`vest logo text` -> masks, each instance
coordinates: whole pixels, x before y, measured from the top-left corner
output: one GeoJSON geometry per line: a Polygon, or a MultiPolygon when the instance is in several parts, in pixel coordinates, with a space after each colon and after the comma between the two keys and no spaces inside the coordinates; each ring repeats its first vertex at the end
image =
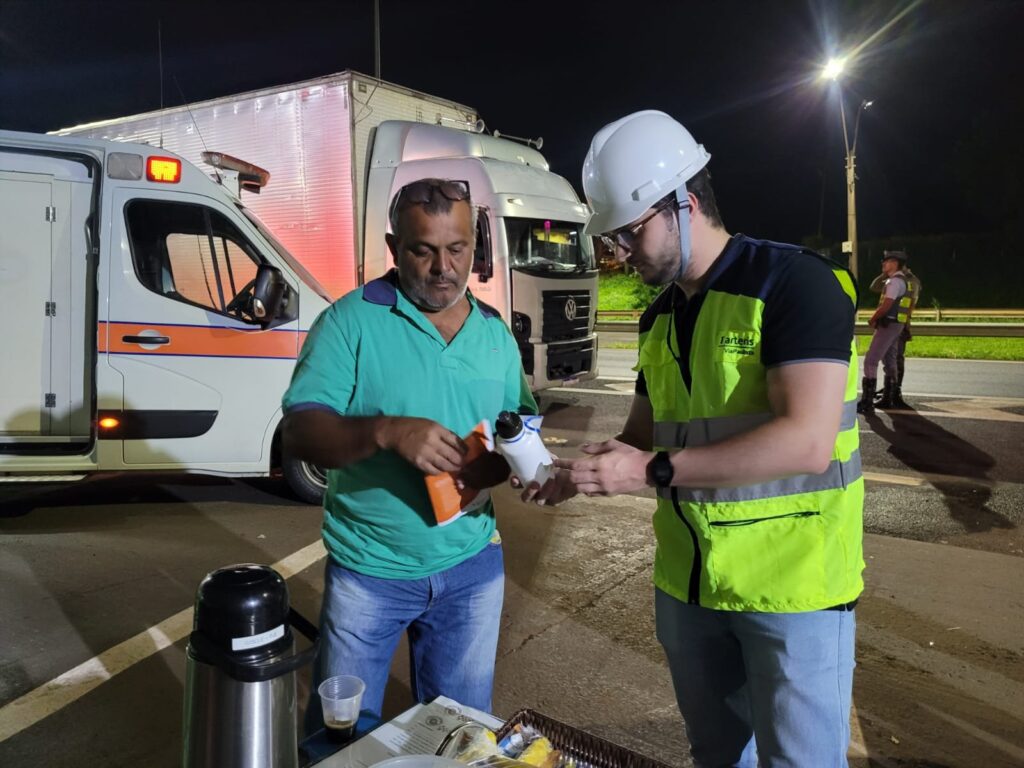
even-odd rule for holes
{"type": "Polygon", "coordinates": [[[719,334],[717,345],[719,353],[731,357],[744,357],[753,356],[758,343],[757,333],[749,331],[729,331],[719,334]]]}

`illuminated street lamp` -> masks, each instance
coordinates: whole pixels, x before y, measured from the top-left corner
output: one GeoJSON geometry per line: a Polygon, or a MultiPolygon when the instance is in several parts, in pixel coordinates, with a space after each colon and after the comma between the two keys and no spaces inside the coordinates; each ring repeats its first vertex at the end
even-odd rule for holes
{"type": "MultiPolygon", "coordinates": [[[[848,238],[843,250],[850,253],[849,265],[854,277],[858,277],[858,243],[857,236],[855,186],[856,177],[855,168],[856,148],[860,119],[863,112],[874,103],[870,100],[862,100],[857,110],[853,134],[853,143],[849,141],[843,94],[840,86],[839,91],[840,110],[846,156],[846,174],[848,214],[848,238]]],[[[837,83],[845,68],[846,60],[842,58],[831,58],[823,68],[821,77],[837,83]]]]}

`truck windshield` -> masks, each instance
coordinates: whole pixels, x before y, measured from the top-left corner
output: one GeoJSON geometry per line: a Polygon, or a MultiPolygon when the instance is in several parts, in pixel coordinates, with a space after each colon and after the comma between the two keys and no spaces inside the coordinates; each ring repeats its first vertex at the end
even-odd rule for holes
{"type": "Polygon", "coordinates": [[[510,267],[521,270],[566,273],[579,273],[594,269],[593,251],[589,238],[582,234],[582,224],[539,219],[504,218],[509,251],[510,267]]]}
{"type": "Polygon", "coordinates": [[[238,205],[239,209],[246,217],[270,243],[277,253],[288,265],[296,275],[302,281],[322,298],[330,303],[334,300],[327,291],[316,279],[283,245],[251,210],[242,205],[238,205]]]}

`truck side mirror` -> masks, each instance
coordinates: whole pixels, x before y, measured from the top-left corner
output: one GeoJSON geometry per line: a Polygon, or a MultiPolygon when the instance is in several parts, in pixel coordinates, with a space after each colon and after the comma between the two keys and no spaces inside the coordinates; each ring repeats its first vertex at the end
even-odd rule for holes
{"type": "Polygon", "coordinates": [[[265,326],[269,325],[280,313],[287,288],[287,284],[278,268],[265,263],[258,265],[251,301],[252,316],[265,326]]]}
{"type": "Polygon", "coordinates": [[[472,273],[477,274],[481,283],[486,282],[493,274],[493,254],[489,222],[486,209],[481,207],[478,211],[476,239],[476,245],[473,257],[472,273]]]}

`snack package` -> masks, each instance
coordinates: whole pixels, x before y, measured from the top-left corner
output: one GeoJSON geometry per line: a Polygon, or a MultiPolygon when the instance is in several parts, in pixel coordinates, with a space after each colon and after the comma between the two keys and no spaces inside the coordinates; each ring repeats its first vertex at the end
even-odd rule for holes
{"type": "Polygon", "coordinates": [[[451,758],[472,768],[573,768],[575,762],[570,759],[563,759],[562,753],[554,748],[550,741],[535,729],[518,725],[499,743],[494,732],[479,723],[469,722],[461,725],[448,735],[437,751],[438,755],[451,758]]]}
{"type": "Polygon", "coordinates": [[[463,763],[469,764],[481,758],[500,755],[495,733],[481,724],[473,722],[467,722],[454,729],[446,738],[437,751],[438,755],[451,758],[463,763]]]}
{"type": "Polygon", "coordinates": [[[498,745],[501,753],[513,758],[520,763],[535,768],[558,768],[562,763],[562,754],[554,748],[549,740],[533,728],[516,725],[512,730],[498,745]]]}

